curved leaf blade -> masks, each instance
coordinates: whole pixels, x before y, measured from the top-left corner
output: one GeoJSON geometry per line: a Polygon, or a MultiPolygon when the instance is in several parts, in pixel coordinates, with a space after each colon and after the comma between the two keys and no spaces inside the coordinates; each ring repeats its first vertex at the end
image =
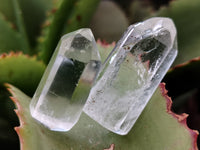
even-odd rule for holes
{"type": "Polygon", "coordinates": [[[69,32],[82,27],[85,27],[88,22],[93,11],[99,0],[92,0],[94,1],[88,0],[60,0],[52,11],[48,19],[47,20],[44,25],[43,35],[39,38],[39,43],[38,48],[40,51],[40,58],[47,64],[54,51],[59,40],[64,33],[69,32]],[[80,20],[79,13],[81,16],[81,21],[78,20],[80,20]],[[67,23],[71,22],[70,24],[66,25],[66,21],[67,23]],[[90,7],[90,9],[87,8],[90,7]]]}
{"type": "MultiPolygon", "coordinates": [[[[14,3],[18,3],[20,9],[22,14],[17,14],[19,15],[15,17],[17,18],[21,17],[21,19],[23,22],[24,30],[31,48],[35,48],[37,40],[37,38],[39,35],[41,31],[41,28],[42,24],[46,18],[46,14],[53,6],[53,1],[55,0],[17,0],[16,2],[14,3]]],[[[20,27],[19,28],[20,30],[20,27]]]]}
{"type": "Polygon", "coordinates": [[[114,144],[115,150],[119,150],[123,149],[130,150],[147,150],[151,149],[158,150],[162,149],[185,150],[191,149],[196,150],[198,149],[196,145],[197,132],[189,129],[186,125],[186,114],[180,115],[175,114],[170,110],[171,106],[171,99],[166,95],[166,91],[162,83],[155,93],[147,106],[141,115],[133,128],[129,134],[125,136],[121,136],[110,132],[102,127],[83,113],[79,121],[71,131],[65,133],[61,132],[54,132],[47,129],[43,126],[34,120],[30,115],[29,108],[30,98],[28,97],[19,90],[11,85],[7,85],[13,96],[12,98],[16,105],[18,109],[16,111],[21,123],[20,127],[15,128],[20,138],[21,144],[21,148],[24,149],[35,150],[40,149],[47,150],[52,149],[69,150],[74,149],[91,150],[108,148],[114,144]]]}
{"type": "Polygon", "coordinates": [[[20,49],[23,51],[25,51],[25,49],[23,47],[23,39],[19,33],[12,28],[12,24],[5,20],[5,18],[0,12],[0,34],[1,32],[0,37],[0,53],[9,51],[11,50],[16,51],[20,49]]]}
{"type": "Polygon", "coordinates": [[[1,85],[7,82],[19,87],[26,93],[30,95],[32,95],[36,88],[38,84],[45,69],[45,65],[41,62],[36,60],[36,57],[30,57],[21,53],[14,53],[12,52],[8,54],[2,54],[0,57],[0,83],[1,85]]]}

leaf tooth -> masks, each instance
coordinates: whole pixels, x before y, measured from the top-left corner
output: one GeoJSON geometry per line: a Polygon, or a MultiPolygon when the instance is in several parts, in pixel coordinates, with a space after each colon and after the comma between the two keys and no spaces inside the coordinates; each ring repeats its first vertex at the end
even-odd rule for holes
{"type": "Polygon", "coordinates": [[[0,55],[0,59],[4,59],[14,57],[22,57],[20,56],[25,57],[32,60],[36,60],[37,59],[37,55],[35,55],[31,56],[27,54],[23,54],[22,51],[16,51],[18,52],[11,51],[8,53],[3,53],[0,55]]]}
{"type": "MultiPolygon", "coordinates": [[[[20,127],[23,127],[24,126],[24,122],[23,117],[24,117],[22,108],[19,102],[15,97],[11,96],[10,97],[10,98],[14,103],[16,105],[16,109],[14,109],[15,112],[19,120],[20,124],[19,128],[20,127]]],[[[9,88],[8,90],[10,91],[9,88]]]]}
{"type": "Polygon", "coordinates": [[[166,100],[166,109],[167,113],[176,119],[177,119],[177,120],[184,128],[188,130],[191,136],[192,142],[192,150],[198,150],[197,144],[197,140],[199,133],[197,130],[193,130],[188,127],[187,122],[187,118],[189,115],[185,113],[184,113],[180,115],[175,113],[171,110],[172,108],[172,102],[171,97],[169,97],[167,93],[168,93],[168,92],[165,87],[165,83],[161,83],[160,85],[160,89],[163,96],[166,100]]]}
{"type": "Polygon", "coordinates": [[[10,92],[12,96],[10,96],[10,98],[14,103],[16,107],[16,109],[14,109],[15,112],[19,120],[20,124],[19,126],[15,127],[14,128],[17,133],[18,137],[19,137],[21,150],[24,150],[24,143],[25,145],[23,135],[23,129],[25,124],[24,120],[25,116],[23,113],[24,111],[22,105],[21,105],[19,100],[16,98],[17,96],[13,90],[11,85],[7,83],[3,84],[6,86],[8,91],[10,92]]]}
{"type": "Polygon", "coordinates": [[[173,67],[169,70],[169,72],[174,71],[176,69],[180,69],[178,68],[184,67],[191,64],[192,63],[194,63],[200,61],[200,56],[196,57],[190,60],[183,63],[177,65],[173,67]]]}
{"type": "Polygon", "coordinates": [[[6,57],[8,55],[6,53],[2,53],[0,56],[0,59],[2,59],[6,57]]]}
{"type": "Polygon", "coordinates": [[[11,101],[12,100],[16,107],[16,109],[14,109],[15,112],[19,120],[20,124],[20,126],[18,127],[15,128],[20,128],[24,126],[25,122],[24,124],[24,119],[23,118],[25,117],[23,113],[24,111],[22,106],[19,101],[16,97],[15,92],[11,89],[11,85],[7,83],[3,84],[6,86],[8,91],[10,92],[12,96],[10,96],[11,101]]]}
{"type": "Polygon", "coordinates": [[[42,28],[46,28],[46,27],[50,26],[51,22],[48,20],[47,20],[42,24],[42,28]]]}
{"type": "Polygon", "coordinates": [[[53,8],[51,11],[52,14],[56,13],[57,9],[58,8],[53,8]]]}
{"type": "Polygon", "coordinates": [[[0,14],[1,19],[5,21],[10,28],[16,30],[17,28],[15,24],[9,21],[5,15],[1,13],[0,14]]]}
{"type": "Polygon", "coordinates": [[[13,52],[15,51],[11,51],[8,53],[3,53],[0,55],[0,59],[6,59],[14,57],[16,58],[17,57],[21,57],[26,58],[32,61],[36,61],[41,64],[44,65],[43,61],[42,60],[38,60],[38,56],[37,55],[33,55],[31,56],[27,54],[25,54],[21,51],[13,52]]]}

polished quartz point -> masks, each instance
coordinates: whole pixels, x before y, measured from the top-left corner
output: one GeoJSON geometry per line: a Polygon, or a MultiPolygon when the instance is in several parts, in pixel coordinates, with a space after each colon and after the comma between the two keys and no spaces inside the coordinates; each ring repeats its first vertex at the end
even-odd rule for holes
{"type": "Polygon", "coordinates": [[[30,109],[32,117],[39,121],[51,130],[60,131],[68,131],[75,125],[79,118],[92,86],[95,80],[101,65],[100,58],[97,48],[95,40],[92,33],[90,29],[81,29],[74,32],[65,35],[61,39],[54,53],[38,87],[32,100],[30,105],[30,109]]]}
{"type": "Polygon", "coordinates": [[[173,62],[177,54],[176,33],[176,29],[171,19],[167,18],[152,18],[145,21],[130,26],[118,43],[107,59],[105,63],[97,83],[94,86],[91,91],[86,104],[84,108],[84,112],[104,127],[118,134],[124,135],[128,133],[142,112],[157,87],[173,62]]]}

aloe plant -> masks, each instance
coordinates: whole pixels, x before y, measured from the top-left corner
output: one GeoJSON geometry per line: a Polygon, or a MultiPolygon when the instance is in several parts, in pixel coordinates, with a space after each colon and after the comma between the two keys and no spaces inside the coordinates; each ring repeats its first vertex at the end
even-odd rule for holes
{"type": "MultiPolygon", "coordinates": [[[[84,150],[142,150],[151,149],[158,150],[162,149],[185,150],[197,150],[197,140],[200,123],[198,116],[200,116],[199,111],[193,112],[188,111],[190,115],[189,120],[190,126],[194,129],[190,129],[187,124],[186,104],[191,101],[196,103],[199,96],[199,74],[200,58],[199,31],[200,23],[198,14],[200,13],[200,0],[180,0],[172,1],[168,6],[162,7],[158,10],[148,14],[138,2],[134,5],[142,8],[132,11],[142,15],[138,19],[155,16],[167,16],[173,19],[177,27],[178,32],[179,54],[173,66],[169,71],[159,86],[145,109],[128,135],[122,136],[114,134],[102,127],[83,113],[74,128],[68,132],[54,132],[47,129],[32,118],[29,111],[29,104],[32,96],[39,82],[47,64],[61,36],[66,33],[70,32],[83,27],[88,27],[91,19],[99,3],[99,0],[5,0],[0,0],[0,102],[0,144],[8,149],[15,149],[44,150],[48,149],[71,150],[75,150],[79,149],[84,150]],[[173,99],[169,98],[166,88],[169,90],[169,94],[173,99]],[[178,112],[183,114],[177,114],[172,111],[178,112]],[[196,117],[197,122],[192,121],[196,117]],[[172,109],[172,99],[174,104],[172,109]],[[14,108],[17,116],[13,112],[14,108]],[[8,97],[11,96],[12,101],[8,97]]],[[[98,39],[97,43],[102,60],[104,60],[116,43],[108,44],[98,39]]],[[[200,105],[192,105],[192,108],[199,109],[200,105]]],[[[134,18],[130,20],[134,21],[134,18]]]]}

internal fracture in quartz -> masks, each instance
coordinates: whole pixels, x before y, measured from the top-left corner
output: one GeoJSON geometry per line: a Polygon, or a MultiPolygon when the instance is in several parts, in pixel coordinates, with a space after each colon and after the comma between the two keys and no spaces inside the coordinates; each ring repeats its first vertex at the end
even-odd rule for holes
{"type": "Polygon", "coordinates": [[[84,112],[103,126],[108,129],[118,134],[124,135],[128,133],[142,112],[157,87],[173,62],[177,54],[176,35],[176,29],[171,19],[167,18],[152,18],[143,22],[131,25],[125,33],[109,56],[107,60],[104,64],[104,68],[103,68],[97,83],[94,86],[91,91],[86,104],[84,108],[84,112]]]}
{"type": "Polygon", "coordinates": [[[100,58],[97,48],[95,40],[90,29],[81,29],[74,32],[68,34],[62,37],[54,53],[38,87],[34,96],[31,102],[30,107],[31,115],[37,120],[43,124],[47,127],[52,130],[59,131],[68,131],[75,125],[79,118],[92,86],[95,80],[101,65],[100,58]]]}

